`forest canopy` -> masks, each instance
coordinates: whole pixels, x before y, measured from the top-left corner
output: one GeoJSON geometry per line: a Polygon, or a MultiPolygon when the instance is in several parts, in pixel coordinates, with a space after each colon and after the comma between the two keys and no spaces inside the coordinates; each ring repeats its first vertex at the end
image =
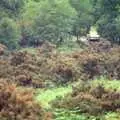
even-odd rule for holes
{"type": "Polygon", "coordinates": [[[54,42],[52,43],[59,44],[74,36],[77,40],[82,36],[87,36],[90,30],[93,26],[98,29],[97,30],[98,34],[102,37],[113,42],[115,42],[119,43],[120,41],[120,2],[119,0],[113,1],[115,0],[1,0],[0,3],[0,43],[5,44],[8,48],[12,49],[17,48],[20,46],[33,46],[36,42],[47,41],[54,42]]]}

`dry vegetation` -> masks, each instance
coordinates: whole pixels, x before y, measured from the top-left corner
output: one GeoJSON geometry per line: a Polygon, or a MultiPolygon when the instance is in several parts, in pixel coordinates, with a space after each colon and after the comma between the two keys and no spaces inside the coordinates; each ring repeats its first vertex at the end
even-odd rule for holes
{"type": "Polygon", "coordinates": [[[113,46],[108,42],[99,41],[101,42],[90,43],[88,47],[84,51],[74,52],[70,54],[61,53],[57,51],[56,46],[46,42],[39,48],[35,48],[36,53],[30,53],[26,51],[22,51],[12,52],[6,55],[5,48],[0,57],[0,98],[0,116],[2,120],[10,119],[15,120],[13,119],[20,120],[48,120],[52,119],[52,113],[45,113],[43,109],[39,105],[34,102],[33,97],[33,91],[21,90],[17,86],[31,86],[35,88],[46,88],[52,85],[63,85],[67,83],[70,83],[81,80],[84,82],[74,88],[71,94],[66,95],[64,99],[59,98],[52,102],[53,108],[77,109],[82,113],[87,113],[91,115],[98,115],[110,111],[119,111],[120,107],[120,93],[117,91],[104,88],[101,84],[96,87],[92,87],[92,85],[88,84],[88,80],[92,80],[96,77],[101,76],[106,76],[106,78],[120,80],[120,46],[113,46]]]}
{"type": "Polygon", "coordinates": [[[83,51],[79,52],[75,52],[71,54],[60,53],[56,51],[55,46],[50,44],[51,43],[44,43],[42,47],[36,49],[36,54],[32,54],[24,51],[25,52],[15,52],[10,54],[5,60],[1,58],[0,61],[0,70],[1,68],[0,74],[0,78],[6,79],[7,81],[14,82],[20,85],[26,86],[26,85],[35,87],[36,88],[46,87],[47,83],[58,84],[65,84],[69,82],[78,81],[79,79],[87,81],[87,80],[94,79],[95,77],[103,75],[110,79],[120,79],[120,48],[118,47],[110,47],[110,45],[106,45],[105,43],[95,43],[95,48],[96,50],[95,51],[93,45],[92,45],[87,49],[83,51]],[[103,52],[103,48],[110,52],[103,52]],[[101,44],[105,44],[105,47],[102,47],[101,48],[101,44]]]}
{"type": "Polygon", "coordinates": [[[79,110],[79,113],[87,113],[93,115],[99,115],[106,112],[113,111],[119,111],[120,109],[120,92],[114,91],[116,90],[111,90],[105,89],[102,85],[98,85],[98,86],[94,88],[92,85],[85,83],[81,83],[81,84],[74,88],[73,87],[73,92],[70,94],[66,95],[64,99],[59,99],[52,102],[53,107],[59,108],[63,108],[73,110],[79,110]]]}
{"type": "Polygon", "coordinates": [[[48,113],[45,113],[41,106],[34,101],[33,96],[33,92],[30,90],[17,88],[15,84],[9,84],[5,82],[1,78],[0,83],[0,119],[3,120],[51,120],[51,119],[48,113]]]}

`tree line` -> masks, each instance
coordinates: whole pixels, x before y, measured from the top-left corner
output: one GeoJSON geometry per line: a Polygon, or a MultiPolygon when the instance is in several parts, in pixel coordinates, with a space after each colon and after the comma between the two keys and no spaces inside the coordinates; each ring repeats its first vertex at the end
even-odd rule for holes
{"type": "Polygon", "coordinates": [[[35,44],[38,44],[46,40],[52,42],[56,44],[59,44],[63,42],[71,36],[75,36],[77,40],[78,40],[80,36],[85,36],[89,33],[91,26],[95,26],[96,27],[99,34],[103,37],[113,42],[115,42],[120,43],[120,1],[118,0],[1,0],[0,3],[0,43],[4,44],[10,49],[14,49],[19,47],[20,46],[31,46],[35,44]]]}

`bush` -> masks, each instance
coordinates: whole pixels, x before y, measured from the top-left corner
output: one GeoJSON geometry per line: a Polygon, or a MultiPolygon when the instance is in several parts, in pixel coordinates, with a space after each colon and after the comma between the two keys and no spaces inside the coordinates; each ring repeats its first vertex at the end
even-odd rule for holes
{"type": "Polygon", "coordinates": [[[13,84],[10,84],[3,82],[5,80],[0,80],[0,119],[3,120],[34,120],[32,119],[37,120],[48,120],[47,115],[44,111],[39,104],[36,103],[33,99],[33,92],[29,90],[25,89],[26,90],[18,88],[13,84]]]}
{"type": "Polygon", "coordinates": [[[120,78],[120,57],[119,53],[120,49],[119,48],[115,49],[117,48],[114,48],[112,49],[108,52],[105,53],[105,52],[94,54],[96,53],[88,54],[92,56],[93,54],[93,58],[89,56],[87,60],[86,59],[86,63],[83,63],[83,70],[85,74],[89,76],[88,79],[94,79],[94,77],[99,76],[105,76],[109,79],[115,79],[119,80],[120,78]]]}
{"type": "Polygon", "coordinates": [[[97,42],[99,43],[91,43],[91,45],[88,49],[81,52],[76,53],[78,52],[72,54],[73,58],[76,58],[76,61],[78,61],[78,65],[81,66],[82,70],[81,69],[81,74],[80,78],[83,80],[87,80],[94,79],[96,77],[101,76],[105,76],[109,79],[115,79],[119,80],[120,78],[120,56],[119,51],[120,53],[120,48],[118,47],[114,47],[112,48],[110,44],[109,45],[109,41],[107,46],[106,41],[105,43],[99,42],[101,43],[97,42]]]}
{"type": "Polygon", "coordinates": [[[18,28],[15,22],[16,21],[14,21],[11,19],[7,18],[3,18],[0,22],[0,43],[4,44],[5,45],[10,49],[14,49],[18,47],[18,42],[20,37],[20,33],[18,28]]]}
{"type": "Polygon", "coordinates": [[[0,44],[0,56],[4,54],[6,49],[6,46],[2,44],[0,44]]]}
{"type": "Polygon", "coordinates": [[[103,87],[102,85],[98,85],[95,87],[92,86],[92,85],[85,82],[85,83],[82,84],[82,83],[76,87],[73,88],[73,92],[72,93],[65,96],[65,98],[57,99],[56,100],[52,102],[52,106],[56,108],[64,108],[66,109],[80,111],[77,113],[87,113],[93,115],[99,115],[105,113],[105,112],[114,111],[114,112],[120,109],[120,93],[116,91],[112,90],[108,90],[103,87]]]}
{"type": "Polygon", "coordinates": [[[57,52],[55,48],[57,47],[47,42],[43,42],[45,43],[40,48],[34,49],[37,50],[33,54],[26,52],[16,52],[9,55],[9,57],[5,58],[7,60],[0,60],[0,67],[1,71],[0,72],[0,76],[1,78],[10,79],[14,80],[17,84],[26,86],[27,85],[37,87],[44,87],[46,86],[48,81],[52,83],[53,84],[61,84],[63,85],[69,82],[73,82],[78,80],[80,79],[84,81],[93,79],[100,76],[105,76],[109,79],[115,79],[119,80],[120,78],[120,55],[119,53],[120,49],[119,47],[115,48],[107,47],[107,49],[106,50],[106,45],[104,46],[99,46],[99,44],[97,49],[95,46],[87,50],[85,50],[81,52],[75,52],[70,55],[71,54],[66,54],[57,52]]]}

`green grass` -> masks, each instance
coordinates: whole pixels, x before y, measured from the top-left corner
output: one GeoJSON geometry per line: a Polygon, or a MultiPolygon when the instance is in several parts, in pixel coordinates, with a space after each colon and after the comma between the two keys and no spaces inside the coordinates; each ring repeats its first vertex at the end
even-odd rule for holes
{"type": "Polygon", "coordinates": [[[81,50],[80,46],[76,45],[78,47],[69,46],[65,46],[63,45],[59,47],[58,50],[59,52],[64,53],[71,53],[75,51],[80,51],[81,50]]]}
{"type": "Polygon", "coordinates": [[[21,52],[26,51],[29,53],[34,54],[36,54],[37,51],[36,48],[30,47],[26,47],[28,48],[24,48],[20,49],[21,52]]]}
{"type": "Polygon", "coordinates": [[[73,38],[73,40],[66,40],[63,44],[58,47],[57,50],[62,53],[68,53],[68,54],[73,52],[76,51],[80,51],[84,48],[80,48],[82,47],[75,41],[77,40],[74,40],[76,38],[73,38]]]}
{"type": "Polygon", "coordinates": [[[109,80],[104,77],[102,77],[100,78],[95,80],[90,83],[94,86],[95,86],[99,84],[103,85],[106,89],[113,89],[111,90],[117,89],[115,90],[120,91],[120,80],[109,80]]]}
{"type": "Polygon", "coordinates": [[[49,101],[50,103],[51,101],[56,99],[56,97],[62,97],[66,94],[72,92],[72,90],[71,86],[67,86],[69,87],[63,87],[55,88],[44,90],[38,90],[37,93],[38,93],[36,97],[36,99],[38,102],[42,102],[40,103],[44,106],[43,107],[47,108],[51,108],[50,107],[49,101]]]}
{"type": "Polygon", "coordinates": [[[107,113],[105,116],[105,120],[120,120],[120,113],[110,112],[111,113],[107,113]]]}
{"type": "MultiPolygon", "coordinates": [[[[120,120],[120,113],[118,112],[110,112],[98,117],[92,116],[87,115],[78,113],[78,111],[74,110],[58,109],[51,108],[50,104],[49,103],[54,100],[58,97],[64,97],[65,94],[72,92],[72,88],[71,86],[67,86],[65,87],[61,87],[49,89],[44,90],[38,89],[36,92],[37,94],[35,98],[37,101],[37,102],[41,103],[43,107],[54,114],[54,120],[120,120]]],[[[108,80],[104,77],[102,77],[100,78],[90,82],[93,86],[97,86],[98,84],[102,84],[105,88],[112,89],[118,89],[116,90],[120,91],[120,81],[116,80],[108,80]]],[[[77,85],[75,82],[74,85],[76,84],[77,85]]]]}
{"type": "Polygon", "coordinates": [[[72,87],[70,86],[66,86],[68,87],[63,87],[55,88],[51,89],[43,90],[38,89],[36,92],[37,94],[35,98],[37,102],[41,103],[44,108],[48,111],[52,112],[54,115],[54,120],[89,120],[87,119],[92,120],[98,120],[96,119],[94,118],[96,117],[92,117],[92,116],[88,118],[89,117],[82,114],[76,114],[76,111],[72,110],[72,111],[64,109],[57,109],[51,108],[50,104],[48,103],[56,99],[56,97],[64,97],[65,94],[72,92],[72,87]]]}
{"type": "Polygon", "coordinates": [[[55,112],[54,110],[55,120],[87,120],[87,116],[81,115],[83,114],[79,115],[74,112],[76,111],[70,111],[63,109],[59,109],[58,111],[58,108],[55,112]]]}
{"type": "Polygon", "coordinates": [[[77,115],[75,112],[77,111],[70,111],[63,109],[52,109],[49,103],[50,102],[56,99],[56,97],[64,97],[65,94],[72,92],[72,87],[70,86],[66,86],[68,87],[63,87],[55,88],[51,89],[43,90],[38,89],[36,92],[37,94],[35,98],[37,102],[41,103],[44,108],[50,111],[54,114],[54,120],[87,120],[87,117],[83,115],[77,115]]]}

